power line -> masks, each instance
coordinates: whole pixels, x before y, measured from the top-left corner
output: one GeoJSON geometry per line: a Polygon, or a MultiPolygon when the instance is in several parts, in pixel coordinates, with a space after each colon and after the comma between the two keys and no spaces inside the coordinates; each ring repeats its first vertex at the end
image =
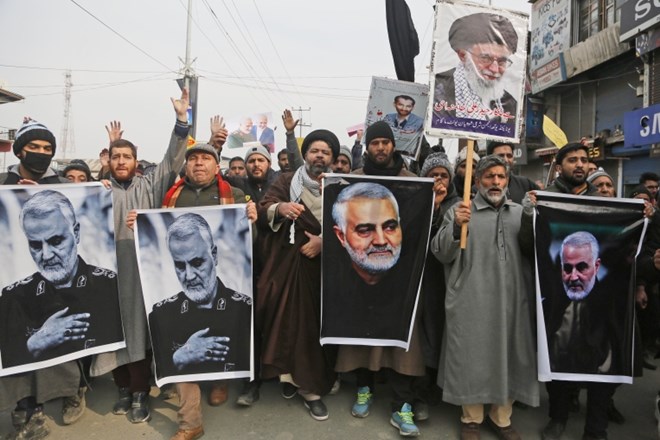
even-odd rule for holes
{"type": "MultiPolygon", "coordinates": [[[[235,76],[238,80],[243,78],[237,74],[231,66],[231,65],[224,56],[214,43],[212,39],[207,35],[194,17],[192,17],[193,22],[197,28],[207,40],[224,63],[235,76]]],[[[251,94],[261,103],[266,107],[269,106],[251,89],[249,89],[251,94]]],[[[182,0],[179,0],[179,2],[184,9],[187,10],[187,7],[183,4],[182,0]]],[[[200,69],[197,70],[200,71],[200,69]]]]}
{"type": "Polygon", "coordinates": [[[81,9],[116,35],[139,51],[171,72],[175,72],[170,68],[169,67],[129,40],[86,9],[81,5],[74,0],[69,0],[81,9]]]}
{"type": "MultiPolygon", "coordinates": [[[[285,64],[282,59],[278,50],[272,39],[269,31],[255,0],[253,0],[253,3],[263,27],[269,40],[280,63],[288,79],[293,83],[291,76],[288,71],[285,64]]],[[[304,102],[304,100],[295,86],[294,85],[294,89],[299,96],[304,102]]]]}
{"type": "MultiPolygon", "coordinates": [[[[112,87],[133,83],[140,82],[160,81],[167,80],[169,81],[175,78],[157,78],[164,75],[169,75],[171,72],[167,72],[142,78],[131,80],[112,83],[108,83],[97,86],[90,87],[83,89],[72,89],[70,93],[76,93],[89,91],[112,87]]],[[[30,95],[26,95],[25,98],[29,98],[36,97],[57,95],[62,94],[62,91],[30,95]]]]}
{"type": "MultiPolygon", "coordinates": [[[[32,70],[43,70],[60,71],[64,72],[68,71],[75,72],[98,73],[107,73],[130,74],[142,74],[165,73],[161,71],[141,71],[119,70],[109,70],[87,69],[57,68],[59,67],[30,66],[22,65],[0,64],[0,67],[10,68],[14,68],[32,70]]],[[[169,68],[167,72],[170,72],[169,68]]]]}

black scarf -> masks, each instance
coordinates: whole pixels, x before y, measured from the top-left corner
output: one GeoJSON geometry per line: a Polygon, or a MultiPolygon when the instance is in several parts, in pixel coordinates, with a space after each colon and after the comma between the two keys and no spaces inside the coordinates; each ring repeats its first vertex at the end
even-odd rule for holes
{"type": "Polygon", "coordinates": [[[393,164],[391,167],[385,166],[380,166],[371,161],[368,155],[364,158],[364,167],[363,167],[365,175],[388,176],[398,176],[401,171],[403,167],[404,162],[402,157],[399,152],[395,151],[393,155],[393,164]]]}

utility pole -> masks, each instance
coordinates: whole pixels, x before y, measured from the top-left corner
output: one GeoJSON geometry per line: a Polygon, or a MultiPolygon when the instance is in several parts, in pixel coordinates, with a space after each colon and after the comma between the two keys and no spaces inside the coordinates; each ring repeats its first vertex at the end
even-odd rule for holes
{"type": "Polygon", "coordinates": [[[64,95],[65,99],[64,106],[63,123],[60,137],[61,149],[58,150],[62,152],[62,158],[66,159],[67,155],[67,152],[75,152],[74,130],[73,129],[71,103],[71,90],[72,86],[71,71],[67,70],[65,73],[65,88],[64,95]]]}
{"type": "Polygon", "coordinates": [[[189,101],[190,105],[188,111],[188,121],[191,126],[190,135],[195,139],[197,114],[197,97],[198,79],[192,67],[193,60],[191,58],[191,43],[192,21],[192,0],[188,0],[187,17],[186,47],[185,60],[183,61],[184,65],[180,72],[184,78],[176,80],[181,88],[185,87],[189,89],[189,101]]]}
{"type": "Polygon", "coordinates": [[[304,123],[303,114],[303,112],[310,112],[310,120],[311,118],[311,107],[306,108],[302,108],[298,107],[300,108],[292,108],[291,111],[297,111],[298,113],[298,118],[299,136],[301,138],[303,137],[302,132],[303,127],[309,128],[312,127],[312,123],[304,123]]]}

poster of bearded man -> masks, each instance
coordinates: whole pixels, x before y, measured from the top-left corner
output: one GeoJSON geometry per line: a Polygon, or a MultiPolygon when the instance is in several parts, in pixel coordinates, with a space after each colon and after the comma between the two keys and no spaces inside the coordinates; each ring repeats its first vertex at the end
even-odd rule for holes
{"type": "Polygon", "coordinates": [[[635,276],[635,261],[642,243],[647,223],[643,215],[644,204],[641,200],[568,195],[538,191],[535,219],[538,363],[540,381],[559,380],[619,383],[632,383],[635,276]]]}
{"type": "Polygon", "coordinates": [[[125,346],[118,296],[112,202],[112,194],[99,183],[73,185],[8,185],[0,188],[0,303],[0,376],[36,370],[91,355],[117,350],[125,346]]]}
{"type": "Polygon", "coordinates": [[[138,210],[135,233],[138,264],[154,357],[156,382],[158,386],[175,382],[190,382],[251,377],[253,370],[252,343],[252,236],[244,205],[220,205],[205,207],[147,210],[138,210]]]}
{"type": "Polygon", "coordinates": [[[426,130],[430,136],[499,140],[518,143],[521,134],[526,62],[526,41],[528,17],[524,14],[471,3],[445,1],[437,3],[436,8],[433,48],[431,63],[430,88],[431,93],[426,130]]]}
{"type": "Polygon", "coordinates": [[[389,177],[374,177],[337,174],[325,176],[323,192],[323,223],[321,344],[337,344],[402,347],[407,350],[410,342],[428,244],[434,199],[432,179],[389,177]]]}

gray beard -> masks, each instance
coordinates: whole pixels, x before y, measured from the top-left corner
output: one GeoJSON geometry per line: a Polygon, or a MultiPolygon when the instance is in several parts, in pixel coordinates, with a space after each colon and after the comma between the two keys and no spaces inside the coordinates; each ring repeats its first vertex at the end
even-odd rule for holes
{"type": "Polygon", "coordinates": [[[488,106],[491,101],[501,99],[505,94],[504,85],[502,80],[506,72],[497,80],[493,81],[489,81],[482,78],[478,72],[476,66],[470,56],[466,56],[467,61],[464,64],[466,75],[466,79],[469,86],[474,93],[481,98],[483,103],[488,106]]]}
{"type": "Polygon", "coordinates": [[[372,260],[369,259],[368,253],[369,249],[363,252],[357,252],[352,249],[350,245],[347,242],[344,246],[352,261],[363,270],[371,274],[380,274],[389,271],[399,260],[401,250],[401,246],[394,248],[387,244],[387,248],[392,251],[392,257],[384,257],[372,260]]]}

